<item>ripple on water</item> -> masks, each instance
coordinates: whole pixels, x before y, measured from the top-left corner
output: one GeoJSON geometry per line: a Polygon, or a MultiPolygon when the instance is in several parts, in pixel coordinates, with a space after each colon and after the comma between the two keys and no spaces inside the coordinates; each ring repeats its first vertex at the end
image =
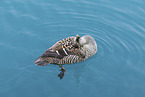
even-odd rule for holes
{"type": "MultiPolygon", "coordinates": [[[[122,9],[115,7],[110,6],[106,3],[103,3],[99,2],[98,6],[102,6],[103,8],[108,9],[112,11],[112,13],[107,13],[111,15],[109,16],[105,16],[101,14],[97,14],[94,12],[99,11],[103,11],[103,9],[99,9],[93,10],[89,12],[72,10],[71,8],[65,9],[64,10],[62,6],[58,6],[55,9],[56,12],[64,21],[59,20],[55,22],[47,22],[41,21],[38,25],[43,26],[50,28],[52,32],[58,31],[59,28],[61,32],[61,28],[70,27],[68,28],[73,29],[79,33],[76,33],[81,35],[88,34],[89,34],[94,37],[98,44],[98,56],[102,56],[104,67],[104,71],[113,72],[112,70],[116,69],[112,67],[113,63],[115,62],[117,63],[113,65],[118,65],[130,63],[129,66],[132,67],[131,63],[128,61],[132,61],[132,57],[134,57],[136,62],[139,62],[140,59],[143,55],[140,50],[139,46],[142,44],[139,40],[134,37],[135,33],[138,37],[145,37],[143,33],[145,31],[143,27],[141,25],[133,24],[135,21],[126,22],[130,17],[135,18],[131,15],[133,15],[137,16],[138,15],[131,10],[124,11],[124,9],[122,9]],[[139,28],[138,29],[144,31],[142,32],[137,30],[136,32],[133,25],[132,27],[132,24],[139,28]],[[79,22],[87,24],[85,25],[78,25],[76,28],[76,24],[79,22]],[[63,17],[62,16],[67,15],[70,18],[63,17]],[[70,24],[66,23],[70,21],[70,24]]],[[[96,5],[91,2],[87,1],[83,1],[84,4],[87,4],[87,9],[89,6],[90,10],[96,5]]],[[[86,6],[79,6],[79,8],[86,8],[86,6]]],[[[142,12],[144,11],[142,8],[142,12]]]]}
{"type": "MultiPolygon", "coordinates": [[[[87,1],[79,1],[85,5],[79,5],[78,7],[75,1],[73,1],[73,5],[67,9],[64,9],[64,7],[55,3],[52,5],[48,3],[45,4],[32,1],[34,5],[39,5],[43,6],[43,9],[48,10],[47,8],[48,6],[53,8],[52,9],[62,18],[55,21],[56,22],[45,19],[39,19],[33,15],[29,14],[24,14],[21,16],[29,17],[33,19],[38,21],[38,26],[41,26],[45,28],[48,28],[50,33],[51,32],[58,33],[58,29],[60,32],[64,32],[65,30],[69,31],[69,29],[73,29],[73,32],[78,32],[77,34],[83,35],[85,34],[89,34],[94,37],[98,44],[98,56],[102,56],[100,57],[105,60],[103,64],[107,65],[104,65],[104,71],[112,72],[111,71],[112,65],[108,65],[106,64],[110,62],[114,63],[113,61],[117,62],[119,64],[130,63],[132,62],[130,62],[133,56],[136,56],[135,59],[137,63],[141,62],[139,61],[143,55],[139,47],[140,47],[142,43],[140,43],[141,41],[135,38],[134,35],[135,33],[140,39],[140,37],[144,38],[145,36],[143,32],[145,31],[144,27],[140,25],[134,24],[136,23],[135,21],[125,22],[130,18],[128,17],[135,18],[131,15],[133,15],[137,16],[139,15],[132,10],[128,9],[125,12],[124,9],[121,9],[117,7],[113,7],[116,5],[108,5],[109,1],[104,3],[105,2],[99,1],[97,5],[91,2],[87,1]],[[107,12],[109,15],[105,17],[102,13],[106,13],[102,8],[108,9],[113,13],[107,12]],[[79,10],[72,9],[73,6],[77,7],[80,9],[84,8],[84,10],[79,10]],[[92,8],[95,6],[99,6],[101,8],[96,9],[92,8]],[[98,11],[103,12],[101,13],[99,14],[95,12],[98,11]],[[79,22],[83,23],[82,24],[78,25],[79,22]],[[135,25],[138,29],[137,31],[135,27],[135,25]],[[88,10],[86,12],[85,9],[86,9],[88,10]],[[133,24],[134,26],[131,25],[133,24]]],[[[26,34],[30,36],[36,36],[35,33],[25,31],[27,32],[23,33],[26,34]]],[[[46,34],[47,33],[41,32],[38,33],[42,36],[45,36],[46,34]]],[[[72,3],[72,0],[63,0],[64,2],[67,1],[67,3],[72,3]]],[[[141,12],[145,12],[145,10],[140,7],[141,12]]],[[[11,7],[11,11],[15,11],[13,7],[11,7]]],[[[139,16],[139,17],[143,19],[143,16],[139,16]]],[[[45,13],[47,13],[51,14],[49,11],[45,13]]],[[[42,38],[46,40],[48,38],[42,38]]],[[[51,18],[55,15],[52,15],[51,18]]]]}
{"type": "MultiPolygon", "coordinates": [[[[0,79],[0,85],[0,89],[3,93],[14,92],[20,87],[23,87],[20,92],[26,89],[25,85],[33,84],[30,86],[30,90],[39,91],[38,89],[35,90],[33,86],[40,86],[41,88],[46,90],[50,88],[53,93],[56,89],[56,87],[61,87],[62,85],[55,79],[58,72],[57,73],[58,66],[53,65],[49,65],[45,67],[41,67],[35,66],[33,62],[37,56],[41,55],[44,51],[60,39],[78,34],[81,36],[88,34],[92,36],[96,41],[98,45],[98,50],[97,54],[88,60],[84,62],[76,64],[76,66],[70,65],[66,66],[67,70],[68,70],[66,76],[69,76],[62,80],[67,82],[66,84],[71,86],[71,84],[74,80],[72,76],[69,78],[71,74],[75,76],[80,81],[79,86],[80,89],[92,86],[99,86],[101,82],[107,82],[104,86],[102,83],[102,90],[104,88],[108,91],[110,85],[114,85],[113,81],[107,81],[111,76],[114,81],[119,85],[114,87],[108,92],[112,92],[118,89],[127,89],[131,87],[131,93],[135,90],[137,85],[140,86],[143,84],[136,85],[130,84],[131,80],[137,80],[137,84],[141,78],[137,79],[139,77],[134,77],[134,71],[140,73],[145,74],[144,68],[145,68],[144,64],[145,46],[144,42],[145,40],[145,25],[143,21],[145,21],[145,9],[143,0],[129,0],[128,2],[108,0],[86,1],[88,0],[61,0],[56,2],[55,0],[15,0],[9,1],[4,0],[5,4],[0,4],[0,12],[2,23],[3,36],[3,40],[0,40],[0,46],[2,50],[6,50],[6,53],[2,51],[2,58],[5,58],[4,63],[7,65],[2,65],[0,76],[1,74],[4,79],[0,79]],[[103,80],[94,80],[90,83],[88,77],[92,79],[99,77],[102,77],[103,80]],[[45,84],[46,83],[51,86],[51,81],[57,83],[52,89],[45,84]],[[120,77],[121,81],[115,79],[120,77]],[[87,77],[83,80],[82,80],[85,75],[87,77]],[[128,76],[130,79],[125,80],[128,76]],[[71,79],[70,82],[66,80],[71,79]],[[120,85],[124,82],[123,86],[120,85]],[[93,76],[94,73],[97,76],[93,76]],[[41,85],[40,82],[44,82],[41,85]],[[76,72],[71,72],[74,70],[76,72]],[[112,75],[116,75],[115,77],[112,75]]],[[[48,95],[48,92],[42,91],[44,95],[48,95]]],[[[64,87],[63,90],[67,90],[64,87]]],[[[125,92],[124,94],[130,94],[125,92]]],[[[99,92],[101,89],[98,89],[99,92]]],[[[41,92],[37,92],[41,94],[41,92]]]]}

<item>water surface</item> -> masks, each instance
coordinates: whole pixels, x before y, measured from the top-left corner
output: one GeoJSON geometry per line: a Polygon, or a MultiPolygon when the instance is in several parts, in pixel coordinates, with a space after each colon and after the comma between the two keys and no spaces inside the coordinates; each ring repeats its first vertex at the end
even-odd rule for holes
{"type": "Polygon", "coordinates": [[[5,0],[1,0],[0,3],[0,96],[3,97],[145,97],[145,50],[145,17],[145,1],[143,0],[71,0],[5,0]],[[61,80],[56,76],[59,72],[59,66],[55,65],[49,65],[42,67],[34,65],[34,60],[57,41],[64,38],[71,36],[75,36],[77,33],[81,36],[88,34],[92,36],[96,41],[98,45],[98,50],[97,54],[83,62],[69,65],[64,65],[67,71],[65,77],[61,80]]]}

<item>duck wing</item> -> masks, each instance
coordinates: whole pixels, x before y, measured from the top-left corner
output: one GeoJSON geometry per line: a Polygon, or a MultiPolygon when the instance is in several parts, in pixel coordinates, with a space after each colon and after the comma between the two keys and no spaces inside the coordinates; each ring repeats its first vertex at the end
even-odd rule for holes
{"type": "Polygon", "coordinates": [[[74,38],[76,37],[69,37],[67,38],[66,38],[62,40],[57,42],[51,47],[44,52],[40,57],[36,59],[34,63],[37,65],[44,66],[50,63],[57,64],[60,62],[62,65],[61,61],[62,63],[62,59],[64,61],[68,60],[67,61],[75,59],[76,61],[73,62],[77,62],[78,58],[81,58],[79,59],[84,60],[85,58],[85,54],[84,52],[79,45],[79,44],[74,41],[74,38]]]}
{"type": "Polygon", "coordinates": [[[42,58],[49,57],[61,59],[65,56],[67,56],[67,55],[64,51],[62,47],[61,49],[54,51],[50,49],[46,50],[41,56],[42,58]]]}
{"type": "Polygon", "coordinates": [[[56,58],[61,59],[65,57],[65,56],[74,55],[78,56],[82,58],[85,58],[85,54],[81,51],[79,47],[80,47],[79,44],[68,43],[66,43],[70,45],[63,44],[62,41],[60,41],[56,43],[50,48],[43,53],[41,57],[43,58],[48,57],[56,58]]]}
{"type": "Polygon", "coordinates": [[[61,59],[65,57],[65,56],[74,55],[78,56],[82,58],[85,58],[85,55],[81,50],[73,48],[70,50],[69,50],[66,48],[61,48],[59,49],[55,51],[54,51],[50,49],[46,50],[41,56],[42,58],[49,57],[61,59]]]}

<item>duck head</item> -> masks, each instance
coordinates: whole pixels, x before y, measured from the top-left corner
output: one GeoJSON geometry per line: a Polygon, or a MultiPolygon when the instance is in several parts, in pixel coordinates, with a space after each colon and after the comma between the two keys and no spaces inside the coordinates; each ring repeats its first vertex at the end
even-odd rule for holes
{"type": "Polygon", "coordinates": [[[92,39],[94,38],[88,35],[85,35],[79,38],[79,44],[82,48],[83,47],[85,54],[86,52],[87,57],[90,57],[94,55],[97,51],[97,45],[94,39],[92,39]]]}

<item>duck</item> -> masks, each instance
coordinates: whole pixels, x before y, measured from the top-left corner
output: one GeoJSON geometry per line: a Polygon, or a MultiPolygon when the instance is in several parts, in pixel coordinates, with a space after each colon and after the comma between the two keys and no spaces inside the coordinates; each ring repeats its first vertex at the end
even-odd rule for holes
{"type": "Polygon", "coordinates": [[[92,37],[89,35],[85,35],[81,37],[77,34],[76,36],[68,37],[61,40],[55,43],[52,47],[48,48],[45,52],[34,61],[35,64],[39,66],[46,66],[48,64],[54,64],[59,65],[60,69],[61,67],[60,71],[62,71],[58,74],[58,78],[59,76],[61,80],[64,77],[66,70],[62,65],[66,64],[70,64],[74,63],[81,62],[91,57],[97,53],[97,44],[93,37],[92,37]]]}

